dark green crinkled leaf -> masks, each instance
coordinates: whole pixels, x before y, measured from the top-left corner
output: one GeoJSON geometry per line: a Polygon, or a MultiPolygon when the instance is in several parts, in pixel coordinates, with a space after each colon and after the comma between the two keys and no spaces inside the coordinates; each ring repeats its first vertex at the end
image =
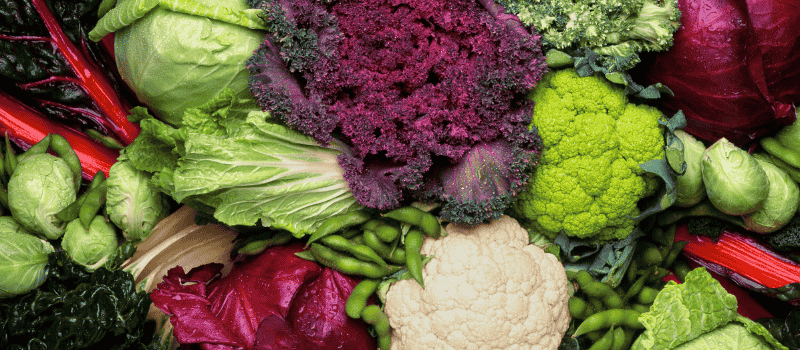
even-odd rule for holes
{"type": "Polygon", "coordinates": [[[561,248],[563,258],[562,262],[568,274],[576,273],[580,270],[585,270],[591,273],[597,279],[614,287],[620,284],[631,261],[638,240],[646,234],[638,226],[624,239],[601,245],[597,242],[590,239],[581,239],[567,236],[561,233],[553,242],[561,248]]]}
{"type": "Polygon", "coordinates": [[[82,349],[101,349],[108,350],[159,349],[155,337],[155,327],[146,318],[151,303],[147,292],[137,291],[134,279],[130,273],[120,270],[109,270],[102,266],[90,274],[84,267],[72,262],[65,252],[59,251],[50,255],[48,280],[34,292],[4,300],[0,304],[0,349],[11,350],[55,349],[61,350],[82,349]]]}
{"type": "MultiPolygon", "coordinates": [[[[660,83],[653,84],[645,87],[634,82],[632,77],[627,72],[610,70],[603,65],[599,63],[600,55],[588,48],[583,48],[573,52],[567,51],[560,51],[564,54],[547,53],[550,55],[561,58],[558,62],[562,63],[567,61],[562,57],[565,55],[571,56],[574,63],[574,67],[579,75],[584,77],[599,73],[603,75],[609,80],[620,85],[624,85],[626,94],[647,100],[652,100],[660,98],[664,94],[672,96],[673,92],[666,86],[660,83]]],[[[620,64],[624,66],[624,62],[620,64]]]]}

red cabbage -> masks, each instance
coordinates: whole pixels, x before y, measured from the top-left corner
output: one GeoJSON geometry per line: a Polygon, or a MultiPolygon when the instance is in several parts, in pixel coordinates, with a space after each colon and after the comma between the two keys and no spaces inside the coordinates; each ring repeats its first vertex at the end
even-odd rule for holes
{"type": "Polygon", "coordinates": [[[791,123],[796,119],[795,105],[800,101],[800,15],[800,3],[796,0],[679,0],[679,7],[682,12],[682,27],[675,33],[674,44],[670,50],[643,60],[641,65],[643,77],[649,83],[662,82],[674,92],[674,96],[662,99],[667,114],[682,110],[686,116],[688,125],[685,130],[709,142],[725,137],[740,146],[791,123]]]}

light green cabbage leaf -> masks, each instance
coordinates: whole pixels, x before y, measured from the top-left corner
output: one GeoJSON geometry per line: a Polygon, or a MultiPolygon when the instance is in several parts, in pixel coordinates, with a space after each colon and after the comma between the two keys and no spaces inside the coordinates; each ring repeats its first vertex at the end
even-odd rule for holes
{"type": "Polygon", "coordinates": [[[725,290],[704,268],[700,267],[693,270],[686,276],[685,282],[681,284],[671,281],[659,292],[649,312],[643,313],[638,320],[647,328],[634,342],[631,350],[667,350],[671,349],[694,350],[707,349],[724,350],[745,349],[749,350],[762,349],[788,349],[782,345],[762,326],[738,314],[736,297],[725,290]]]}
{"type": "Polygon", "coordinates": [[[141,170],[153,173],[152,183],[179,202],[213,215],[216,220],[231,226],[241,225],[248,226],[261,225],[290,231],[297,237],[312,233],[326,218],[361,208],[349,190],[337,158],[350,150],[340,142],[333,142],[326,147],[319,144],[313,139],[289,128],[258,108],[252,99],[240,99],[228,90],[215,99],[200,107],[187,110],[181,128],[173,128],[151,117],[141,119],[142,133],[125,151],[134,166],[141,170]]]}

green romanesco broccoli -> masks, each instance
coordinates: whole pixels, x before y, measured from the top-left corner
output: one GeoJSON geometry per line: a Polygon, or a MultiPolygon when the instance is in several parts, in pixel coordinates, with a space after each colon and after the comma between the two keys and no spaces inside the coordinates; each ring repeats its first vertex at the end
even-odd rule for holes
{"type": "Polygon", "coordinates": [[[613,72],[629,70],[640,61],[639,53],[647,51],[664,51],[672,46],[674,33],[679,28],[681,13],[675,0],[498,0],[511,13],[516,14],[523,23],[536,29],[542,35],[545,52],[551,49],[562,50],[580,55],[586,54],[577,51],[587,49],[594,51],[599,57],[596,63],[613,72]]]}
{"type": "Polygon", "coordinates": [[[639,210],[637,203],[640,199],[654,193],[659,185],[657,178],[640,168],[639,164],[664,157],[664,133],[658,119],[664,115],[655,107],[630,103],[624,91],[598,74],[581,78],[573,68],[548,72],[530,96],[535,103],[531,126],[537,127],[544,146],[540,161],[525,191],[520,194],[513,209],[531,230],[553,238],[563,231],[568,236],[607,241],[621,239],[632,233],[639,210]]]}

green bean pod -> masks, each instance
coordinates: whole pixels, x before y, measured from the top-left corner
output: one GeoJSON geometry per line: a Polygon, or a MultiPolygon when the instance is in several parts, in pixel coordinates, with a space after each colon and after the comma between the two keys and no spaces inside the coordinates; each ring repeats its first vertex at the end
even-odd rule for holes
{"type": "Polygon", "coordinates": [[[406,267],[411,277],[415,280],[424,288],[422,272],[422,267],[421,250],[424,240],[423,232],[412,228],[405,236],[406,267]]]}
{"type": "Polygon", "coordinates": [[[320,242],[333,249],[349,253],[359,259],[366,261],[371,261],[385,268],[388,268],[388,264],[371,248],[365,245],[354,244],[342,236],[331,234],[320,239],[320,242]]]}
{"type": "Polygon", "coordinates": [[[435,238],[439,238],[442,233],[441,225],[436,217],[430,213],[412,206],[406,206],[391,211],[382,215],[385,217],[390,218],[401,222],[419,227],[426,235],[435,238]]]}
{"type": "Polygon", "coordinates": [[[362,210],[357,210],[338,215],[332,217],[323,222],[311,236],[306,243],[306,247],[325,236],[329,235],[346,228],[361,224],[369,220],[370,215],[362,210]]]}
{"type": "Polygon", "coordinates": [[[590,332],[608,328],[614,325],[626,327],[633,329],[642,329],[645,327],[638,321],[638,317],[642,314],[638,311],[629,309],[612,309],[604,311],[598,312],[586,318],[576,329],[573,335],[575,337],[590,332]]]}
{"type": "Polygon", "coordinates": [[[362,227],[363,229],[373,231],[383,242],[391,242],[395,240],[401,233],[400,229],[396,227],[386,223],[381,220],[376,219],[372,219],[363,224],[362,227]]]}
{"type": "Polygon", "coordinates": [[[359,275],[371,278],[381,278],[392,274],[401,270],[404,267],[400,266],[389,265],[386,269],[374,263],[360,260],[350,256],[338,254],[337,252],[319,243],[312,243],[310,249],[311,252],[317,262],[325,266],[336,270],[342,273],[352,275],[359,275]]]}
{"type": "Polygon", "coordinates": [[[364,279],[354,287],[350,295],[346,301],[345,308],[346,313],[349,317],[357,319],[361,317],[361,314],[365,307],[370,296],[374,294],[380,284],[380,280],[374,279],[364,279]]]}
{"type": "Polygon", "coordinates": [[[378,305],[369,305],[364,308],[361,314],[361,318],[367,323],[373,326],[374,329],[377,336],[377,341],[378,349],[387,350],[391,348],[391,332],[388,318],[378,305]]]}
{"type": "Polygon", "coordinates": [[[610,350],[614,342],[615,334],[615,327],[612,325],[610,329],[599,339],[595,341],[589,349],[590,350],[610,350]]]}
{"type": "Polygon", "coordinates": [[[406,264],[406,249],[398,246],[394,248],[384,243],[373,231],[365,230],[362,235],[363,241],[365,245],[371,248],[379,254],[383,258],[395,264],[406,264]]]}

